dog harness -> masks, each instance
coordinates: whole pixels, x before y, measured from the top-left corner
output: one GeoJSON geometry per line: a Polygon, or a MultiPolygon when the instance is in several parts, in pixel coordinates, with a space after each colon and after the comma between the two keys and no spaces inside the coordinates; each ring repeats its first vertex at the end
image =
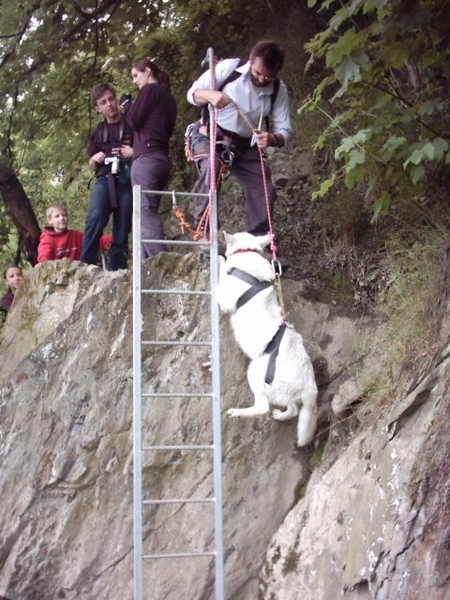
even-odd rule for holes
{"type": "MultiPolygon", "coordinates": [[[[238,298],[236,305],[236,311],[244,305],[261,291],[273,285],[272,282],[259,280],[250,274],[237,268],[231,268],[229,274],[234,276],[249,284],[251,287],[238,298]]],[[[279,347],[287,325],[285,321],[283,321],[271,340],[267,345],[263,354],[270,354],[265,376],[265,384],[271,384],[274,380],[276,360],[279,351],[279,347]]]]}
{"type": "Polygon", "coordinates": [[[250,274],[237,268],[232,268],[229,273],[229,274],[234,276],[249,284],[251,287],[238,298],[236,305],[236,311],[244,305],[261,291],[273,285],[270,281],[261,281],[256,278],[250,274]]]}
{"type": "Polygon", "coordinates": [[[273,381],[275,373],[275,366],[277,355],[278,357],[279,348],[282,338],[286,329],[286,323],[287,322],[283,321],[272,339],[266,347],[264,354],[270,354],[269,359],[266,371],[265,378],[265,384],[271,384],[273,381]]]}

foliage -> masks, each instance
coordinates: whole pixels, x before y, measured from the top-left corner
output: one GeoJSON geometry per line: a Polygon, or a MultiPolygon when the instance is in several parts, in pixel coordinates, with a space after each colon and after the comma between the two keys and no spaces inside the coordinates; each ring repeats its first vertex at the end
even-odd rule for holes
{"type": "Polygon", "coordinates": [[[386,258],[386,267],[390,270],[392,285],[379,308],[388,316],[391,335],[391,351],[406,364],[414,365],[422,359],[433,355],[438,345],[442,329],[442,320],[448,309],[448,279],[450,272],[449,252],[450,242],[447,223],[445,228],[432,226],[415,231],[414,242],[397,237],[391,240],[386,258]]]}
{"type": "MultiPolygon", "coordinates": [[[[374,219],[388,210],[394,197],[413,198],[419,196],[432,164],[447,170],[450,162],[449,140],[450,132],[448,93],[450,74],[450,59],[448,3],[444,0],[397,1],[391,0],[355,0],[348,2],[328,0],[320,3],[320,9],[329,15],[327,28],[315,36],[307,45],[310,56],[309,67],[322,64],[326,74],[300,109],[299,113],[318,112],[329,121],[315,142],[315,150],[332,147],[336,166],[332,175],[322,182],[312,198],[324,196],[341,179],[350,190],[363,185],[366,197],[372,202],[374,219]]],[[[310,8],[319,4],[316,0],[308,0],[310,8]]]]}
{"type": "MultiPolygon", "coordinates": [[[[91,175],[86,168],[85,149],[88,134],[100,118],[89,104],[89,89],[101,80],[111,80],[119,95],[131,91],[129,74],[132,61],[147,55],[171,73],[173,91],[178,102],[179,118],[172,145],[173,174],[180,182],[185,180],[183,173],[186,169],[183,148],[183,130],[197,113],[187,103],[185,95],[189,86],[202,70],[201,63],[210,45],[219,56],[247,55],[251,46],[261,35],[277,26],[277,15],[283,21],[297,3],[293,0],[280,0],[275,11],[268,1],[223,0],[219,4],[213,0],[111,0],[43,1],[25,0],[19,3],[3,3],[0,31],[0,162],[15,173],[30,198],[41,226],[45,225],[45,207],[54,200],[64,201],[68,205],[72,227],[83,228],[89,195],[88,185],[91,175]]],[[[8,216],[0,211],[0,235],[13,239],[14,229],[8,216]]]]}

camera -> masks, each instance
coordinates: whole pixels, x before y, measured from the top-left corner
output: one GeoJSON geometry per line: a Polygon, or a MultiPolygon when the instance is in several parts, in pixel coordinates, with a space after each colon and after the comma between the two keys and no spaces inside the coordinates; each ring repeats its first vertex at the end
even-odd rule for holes
{"type": "Polygon", "coordinates": [[[119,101],[119,105],[122,109],[123,108],[128,104],[131,102],[132,95],[130,94],[123,94],[119,101]]]}
{"type": "Polygon", "coordinates": [[[104,162],[106,165],[111,164],[111,174],[115,174],[119,173],[119,165],[120,161],[119,157],[115,156],[111,157],[107,157],[104,162]]]}

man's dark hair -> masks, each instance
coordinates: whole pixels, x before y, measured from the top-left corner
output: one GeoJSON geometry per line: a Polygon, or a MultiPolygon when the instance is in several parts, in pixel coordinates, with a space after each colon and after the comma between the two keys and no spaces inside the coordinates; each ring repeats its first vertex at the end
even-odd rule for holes
{"type": "Polygon", "coordinates": [[[251,50],[250,55],[250,60],[253,61],[257,58],[260,58],[267,69],[274,72],[280,71],[283,65],[285,53],[284,48],[276,42],[272,40],[263,40],[256,43],[251,50]]]}
{"type": "Polygon", "coordinates": [[[90,96],[92,104],[96,106],[97,101],[106,91],[110,92],[116,97],[115,91],[112,85],[106,82],[107,83],[101,83],[96,85],[91,89],[90,96]]]}

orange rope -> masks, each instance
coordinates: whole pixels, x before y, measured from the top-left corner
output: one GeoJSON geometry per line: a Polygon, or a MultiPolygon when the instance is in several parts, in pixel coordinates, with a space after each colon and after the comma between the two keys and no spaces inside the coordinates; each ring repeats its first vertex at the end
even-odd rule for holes
{"type": "MultiPolygon", "coordinates": [[[[187,229],[193,236],[194,241],[198,241],[202,236],[202,230],[207,217],[209,216],[210,206],[208,205],[205,210],[196,229],[194,229],[187,219],[184,213],[179,206],[175,205],[173,208],[173,212],[180,222],[180,228],[183,235],[187,229]]],[[[219,159],[220,166],[216,183],[217,189],[221,188],[220,187],[223,176],[228,170],[227,166],[223,161],[219,159]]],[[[199,154],[194,156],[197,158],[204,158],[209,157],[209,154],[199,154]]]]}
{"type": "Polygon", "coordinates": [[[175,215],[179,220],[182,234],[184,234],[187,229],[190,233],[195,233],[194,229],[187,220],[184,213],[180,208],[180,207],[176,205],[177,206],[173,206],[173,211],[175,215]]]}

